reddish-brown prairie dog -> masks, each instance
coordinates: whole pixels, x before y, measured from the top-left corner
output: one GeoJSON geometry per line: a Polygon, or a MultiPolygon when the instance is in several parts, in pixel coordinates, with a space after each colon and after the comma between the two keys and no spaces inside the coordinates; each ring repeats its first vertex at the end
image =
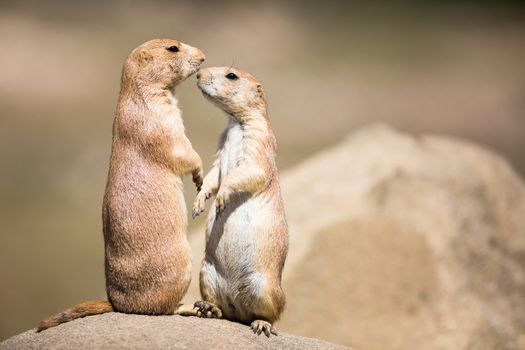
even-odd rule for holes
{"type": "Polygon", "coordinates": [[[189,285],[191,278],[191,254],[186,236],[187,224],[187,211],[182,192],[182,176],[191,173],[198,189],[202,184],[202,162],[186,136],[180,112],[174,92],[175,87],[198,70],[205,57],[200,50],[175,40],[167,39],[154,39],[139,46],[130,53],[123,66],[120,95],[113,125],[113,140],[109,171],[103,205],[103,225],[105,248],[106,289],[108,301],[92,301],[83,303],[41,322],[38,331],[81,317],[113,311],[155,315],[175,313],[178,305],[189,285]]]}
{"type": "Polygon", "coordinates": [[[251,325],[252,330],[258,334],[264,333],[268,336],[276,333],[273,323],[278,320],[285,306],[285,297],[281,287],[281,277],[288,248],[288,233],[275,160],[277,146],[267,113],[266,99],[262,86],[253,76],[232,67],[216,67],[201,70],[197,76],[198,85],[205,97],[225,112],[229,118],[229,123],[221,138],[217,157],[212,168],[205,178],[194,204],[193,215],[199,215],[204,209],[204,202],[214,194],[216,197],[208,218],[205,256],[200,274],[200,289],[203,300],[195,303],[197,315],[208,317],[222,317],[251,325]]]}

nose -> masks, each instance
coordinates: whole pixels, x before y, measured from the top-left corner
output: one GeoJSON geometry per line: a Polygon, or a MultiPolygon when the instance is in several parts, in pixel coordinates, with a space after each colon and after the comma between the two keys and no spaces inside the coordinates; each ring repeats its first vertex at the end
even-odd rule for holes
{"type": "Polygon", "coordinates": [[[205,56],[204,53],[201,52],[201,54],[199,58],[199,60],[202,64],[205,60],[205,56]]]}
{"type": "Polygon", "coordinates": [[[199,71],[196,75],[196,78],[199,79],[200,79],[201,75],[201,74],[199,71]]]}

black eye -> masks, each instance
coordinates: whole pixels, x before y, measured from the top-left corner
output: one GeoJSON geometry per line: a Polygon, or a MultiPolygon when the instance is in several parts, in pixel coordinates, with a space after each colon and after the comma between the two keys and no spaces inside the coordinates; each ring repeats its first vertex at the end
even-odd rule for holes
{"type": "Polygon", "coordinates": [[[178,52],[179,50],[180,49],[176,46],[175,45],[165,48],[169,51],[174,52],[178,52]]]}
{"type": "Polygon", "coordinates": [[[236,74],[232,73],[228,73],[226,76],[227,79],[232,80],[237,80],[239,78],[236,74]]]}

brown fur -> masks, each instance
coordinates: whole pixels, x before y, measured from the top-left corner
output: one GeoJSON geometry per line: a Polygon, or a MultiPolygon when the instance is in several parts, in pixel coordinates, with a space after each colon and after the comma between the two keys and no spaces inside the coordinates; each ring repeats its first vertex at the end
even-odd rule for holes
{"type": "Polygon", "coordinates": [[[123,66],[120,96],[113,126],[113,141],[108,178],[103,204],[103,225],[105,248],[106,289],[109,302],[96,302],[84,303],[42,322],[44,329],[76,318],[114,310],[119,312],[156,315],[174,313],[191,280],[191,260],[189,244],[186,237],[187,223],[187,213],[182,191],[182,176],[191,173],[198,189],[202,183],[202,165],[201,160],[184,133],[184,128],[173,90],[181,82],[195,72],[204,60],[204,55],[200,50],[172,39],[156,39],[147,42],[134,49],[127,58],[123,66]],[[179,52],[173,52],[166,49],[171,46],[178,46],[179,52]]]}
{"type": "Polygon", "coordinates": [[[194,203],[193,214],[198,216],[204,209],[204,202],[213,195],[217,195],[209,219],[207,234],[206,253],[200,276],[201,295],[204,301],[196,303],[198,315],[209,317],[224,317],[231,320],[251,324],[253,330],[259,334],[263,331],[268,336],[276,333],[272,323],[279,319],[285,305],[285,297],[281,287],[281,277],[288,248],[288,232],[275,161],[277,145],[267,114],[266,98],[261,84],[249,74],[230,67],[205,68],[198,74],[199,86],[205,96],[230,116],[230,123],[222,136],[216,161],[204,181],[203,186],[194,203]],[[227,73],[235,73],[239,79],[227,79],[227,73]]]}
{"type": "Polygon", "coordinates": [[[78,318],[105,313],[113,311],[113,307],[109,302],[105,301],[86,301],[71,308],[40,322],[37,329],[37,332],[47,329],[72,320],[78,318]]]}

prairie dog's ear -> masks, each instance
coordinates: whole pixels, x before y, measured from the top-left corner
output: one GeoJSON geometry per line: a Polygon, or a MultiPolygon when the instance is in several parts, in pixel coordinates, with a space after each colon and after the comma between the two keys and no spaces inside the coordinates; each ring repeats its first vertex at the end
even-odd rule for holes
{"type": "Polygon", "coordinates": [[[264,91],[262,85],[258,83],[256,86],[256,95],[259,97],[264,97],[264,91]]]}
{"type": "Polygon", "coordinates": [[[142,65],[149,62],[153,60],[153,55],[150,53],[145,51],[141,51],[139,55],[139,64],[142,65]]]}
{"type": "Polygon", "coordinates": [[[266,102],[266,97],[262,84],[258,83],[257,82],[255,89],[255,93],[254,93],[256,101],[261,102],[265,105],[266,105],[267,101],[266,102]]]}

